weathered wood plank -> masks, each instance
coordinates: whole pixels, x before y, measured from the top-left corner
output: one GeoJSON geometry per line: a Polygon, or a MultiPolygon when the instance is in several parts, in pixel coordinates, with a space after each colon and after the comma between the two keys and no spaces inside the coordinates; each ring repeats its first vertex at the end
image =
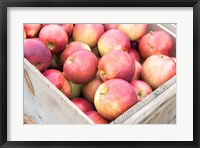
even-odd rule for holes
{"type": "Polygon", "coordinates": [[[32,118],[37,122],[35,123],[44,124],[95,124],[80,110],[62,93],[49,81],[34,67],[25,59],[24,60],[24,114],[26,114],[32,118]]]}
{"type": "Polygon", "coordinates": [[[175,119],[176,117],[176,99],[169,99],[169,100],[162,104],[158,109],[153,112],[152,113],[149,117],[145,118],[147,119],[140,122],[140,123],[147,124],[166,124],[164,123],[173,124],[171,123],[170,123],[172,119],[175,119]]]}

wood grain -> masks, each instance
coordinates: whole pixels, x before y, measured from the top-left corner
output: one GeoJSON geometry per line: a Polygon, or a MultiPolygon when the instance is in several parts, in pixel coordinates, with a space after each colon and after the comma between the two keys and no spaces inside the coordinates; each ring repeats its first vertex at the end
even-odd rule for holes
{"type": "Polygon", "coordinates": [[[24,60],[24,68],[26,72],[24,80],[24,113],[31,117],[32,118],[39,124],[94,124],[92,120],[91,120],[78,108],[62,93],[49,81],[34,67],[25,59],[24,60]],[[29,83],[26,82],[28,76],[29,78],[29,83]],[[31,88],[31,90],[29,84],[31,83],[32,87],[31,88]],[[34,92],[34,96],[33,94],[32,92],[34,92]]]}

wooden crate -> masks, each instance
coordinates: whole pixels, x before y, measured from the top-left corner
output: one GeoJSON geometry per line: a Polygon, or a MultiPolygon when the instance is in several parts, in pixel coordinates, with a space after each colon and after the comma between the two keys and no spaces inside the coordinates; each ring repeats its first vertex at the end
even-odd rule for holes
{"type": "MultiPolygon", "coordinates": [[[[24,115],[30,117],[37,124],[93,124],[95,123],[91,120],[78,108],[63,94],[50,82],[32,65],[24,58],[24,115]]],[[[135,105],[128,110],[116,119],[109,124],[172,124],[176,123],[176,76],[175,76],[163,85],[158,88],[140,102],[135,105]]],[[[148,31],[152,30],[165,30],[170,34],[173,39],[175,47],[174,48],[173,56],[176,56],[176,26],[167,24],[148,24],[148,31]]]]}

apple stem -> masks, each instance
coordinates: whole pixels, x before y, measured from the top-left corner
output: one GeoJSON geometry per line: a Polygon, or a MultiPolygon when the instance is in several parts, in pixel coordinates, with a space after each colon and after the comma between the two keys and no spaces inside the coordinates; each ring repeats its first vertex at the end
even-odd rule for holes
{"type": "Polygon", "coordinates": [[[108,91],[108,89],[109,88],[106,87],[102,88],[102,89],[100,93],[100,95],[106,95],[108,91]]]}
{"type": "Polygon", "coordinates": [[[102,70],[101,69],[101,74],[103,78],[106,78],[106,72],[102,70]]]}
{"type": "Polygon", "coordinates": [[[51,50],[53,50],[55,46],[54,43],[48,42],[47,45],[50,49],[51,50]]]}

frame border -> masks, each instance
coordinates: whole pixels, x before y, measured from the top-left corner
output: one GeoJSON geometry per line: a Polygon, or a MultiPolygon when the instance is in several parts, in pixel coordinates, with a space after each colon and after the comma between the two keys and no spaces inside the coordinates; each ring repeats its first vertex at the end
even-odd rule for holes
{"type": "Polygon", "coordinates": [[[200,40],[200,4],[199,0],[142,0],[120,0],[116,1],[110,0],[95,0],[97,1],[87,0],[83,1],[79,0],[28,0],[0,0],[0,64],[0,81],[1,79],[0,88],[0,103],[1,107],[0,112],[0,146],[8,148],[11,147],[21,148],[22,147],[42,147],[46,146],[57,147],[78,147],[116,147],[114,146],[121,147],[170,147],[170,148],[175,147],[200,147],[200,130],[199,126],[200,122],[200,109],[198,108],[199,102],[199,86],[200,82],[199,78],[200,70],[199,66],[200,60],[198,57],[200,57],[200,51],[199,53],[200,44],[199,46],[200,40]],[[156,141],[146,141],[142,142],[136,141],[116,141],[118,142],[110,141],[71,141],[67,142],[61,141],[62,142],[54,141],[51,142],[47,141],[7,141],[7,7],[65,7],[70,7],[193,7],[193,64],[193,96],[195,96],[193,103],[193,134],[194,140],[190,142],[191,141],[185,141],[181,142],[177,141],[156,141]]]}

